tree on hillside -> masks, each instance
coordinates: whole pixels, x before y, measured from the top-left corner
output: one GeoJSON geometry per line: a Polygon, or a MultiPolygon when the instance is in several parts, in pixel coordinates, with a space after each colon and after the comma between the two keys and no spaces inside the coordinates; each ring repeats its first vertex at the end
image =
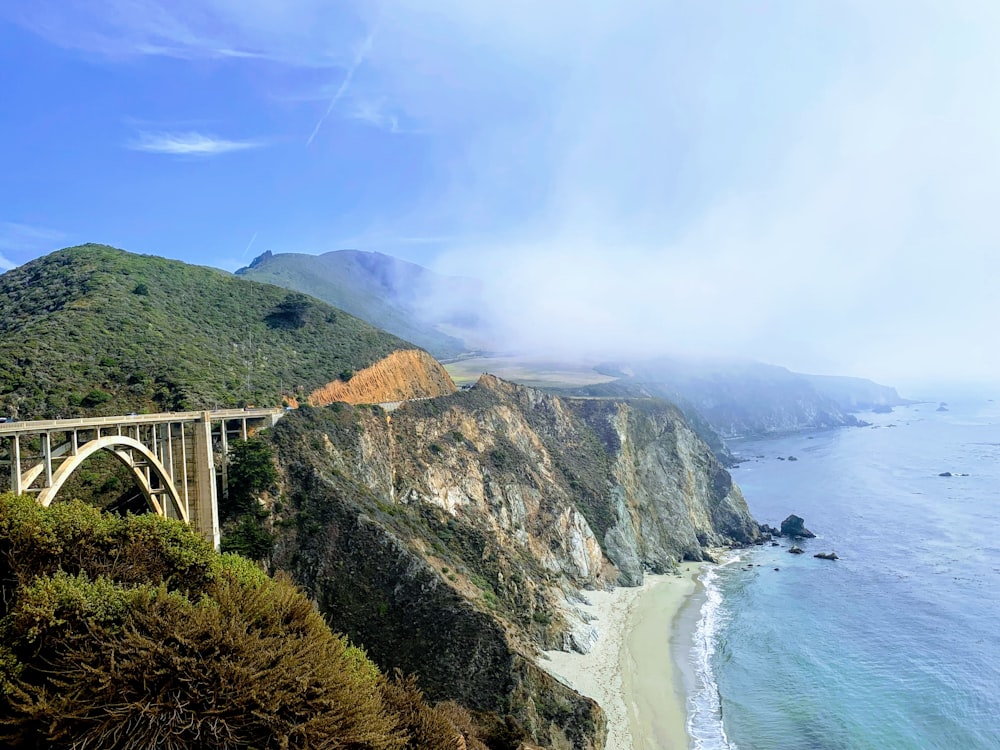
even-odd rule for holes
{"type": "Polygon", "coordinates": [[[258,497],[261,493],[272,488],[278,480],[278,474],[274,464],[274,455],[270,446],[258,437],[232,442],[229,447],[228,488],[228,495],[224,503],[220,505],[220,512],[225,520],[232,519],[242,514],[251,513],[260,507],[258,497]]]}
{"type": "Polygon", "coordinates": [[[305,326],[307,314],[313,306],[312,301],[305,295],[293,292],[286,295],[284,299],[278,303],[267,317],[267,323],[273,328],[289,328],[296,329],[305,326]]]}
{"type": "Polygon", "coordinates": [[[230,445],[228,475],[229,480],[228,491],[223,497],[219,505],[221,520],[226,527],[222,540],[222,551],[237,553],[254,560],[262,560],[268,558],[273,550],[274,538],[266,523],[270,513],[259,501],[260,494],[273,488],[278,478],[272,448],[260,438],[251,438],[244,441],[235,441],[230,445]]]}

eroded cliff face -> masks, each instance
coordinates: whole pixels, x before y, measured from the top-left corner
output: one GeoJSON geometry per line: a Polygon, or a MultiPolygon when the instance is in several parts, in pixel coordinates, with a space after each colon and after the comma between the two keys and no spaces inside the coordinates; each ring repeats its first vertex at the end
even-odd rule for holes
{"type": "Polygon", "coordinates": [[[337,379],[309,393],[308,402],[315,406],[322,406],[337,402],[356,404],[384,403],[441,396],[455,392],[456,387],[445,369],[432,357],[422,350],[413,349],[394,352],[372,365],[351,375],[349,379],[337,379]]]}
{"type": "Polygon", "coordinates": [[[552,679],[534,663],[540,648],[588,649],[592,633],[575,606],[581,589],[640,584],[645,570],[665,571],[682,558],[701,559],[706,546],[755,542],[758,532],[738,488],[673,406],[654,401],[564,400],[485,375],[472,390],[403,405],[396,411],[336,404],[326,409],[301,409],[280,422],[273,433],[285,479],[286,504],[278,513],[279,544],[274,560],[310,591],[335,628],[362,644],[383,668],[416,672],[431,699],[454,699],[494,719],[498,725],[552,748],[603,748],[604,722],[599,707],[552,679]]]}

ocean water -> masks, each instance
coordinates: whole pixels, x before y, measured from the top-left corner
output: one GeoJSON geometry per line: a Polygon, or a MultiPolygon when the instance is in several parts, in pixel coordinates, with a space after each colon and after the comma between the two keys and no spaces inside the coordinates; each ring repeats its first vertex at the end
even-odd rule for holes
{"type": "Polygon", "coordinates": [[[739,552],[733,559],[702,574],[706,594],[697,616],[693,651],[694,681],[689,699],[689,727],[695,749],[777,750],[787,748],[824,750],[901,749],[981,750],[1000,748],[1000,393],[996,400],[949,401],[949,412],[936,412],[937,403],[902,407],[887,415],[859,415],[874,425],[733,444],[734,451],[747,461],[733,471],[757,520],[777,526],[790,512],[802,516],[818,538],[799,542],[807,554],[788,554],[788,542],[739,552]],[[815,552],[833,550],[842,558],[833,562],[813,558],[815,552]]]}

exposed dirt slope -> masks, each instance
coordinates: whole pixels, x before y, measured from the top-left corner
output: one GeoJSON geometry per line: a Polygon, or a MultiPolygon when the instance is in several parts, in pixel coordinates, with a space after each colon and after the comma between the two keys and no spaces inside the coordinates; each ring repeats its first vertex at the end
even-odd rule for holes
{"type": "Polygon", "coordinates": [[[412,349],[397,351],[366,368],[355,373],[347,380],[335,380],[313,391],[308,398],[309,403],[315,406],[323,406],[336,402],[355,404],[387,403],[422,398],[430,398],[455,393],[456,386],[442,365],[427,353],[421,350],[412,349]]]}

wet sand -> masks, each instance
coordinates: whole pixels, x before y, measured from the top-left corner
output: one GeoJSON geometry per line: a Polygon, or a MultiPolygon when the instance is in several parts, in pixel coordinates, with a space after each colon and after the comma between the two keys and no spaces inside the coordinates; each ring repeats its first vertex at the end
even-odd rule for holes
{"type": "Polygon", "coordinates": [[[695,577],[701,568],[701,564],[685,564],[682,577],[675,577],[665,585],[656,586],[638,600],[633,612],[621,656],[624,694],[628,703],[628,715],[632,738],[632,750],[686,750],[688,745],[685,681],[677,665],[674,651],[677,640],[676,628],[681,610],[695,589],[695,577]]]}
{"type": "Polygon", "coordinates": [[[600,638],[588,655],[549,651],[539,664],[579,692],[596,700],[606,713],[609,729],[606,750],[681,750],[688,747],[684,682],[671,653],[672,629],[683,604],[695,589],[695,578],[701,567],[701,563],[684,563],[680,575],[646,576],[643,587],[617,589],[611,592],[586,592],[590,605],[582,608],[597,618],[593,621],[600,638]]]}

